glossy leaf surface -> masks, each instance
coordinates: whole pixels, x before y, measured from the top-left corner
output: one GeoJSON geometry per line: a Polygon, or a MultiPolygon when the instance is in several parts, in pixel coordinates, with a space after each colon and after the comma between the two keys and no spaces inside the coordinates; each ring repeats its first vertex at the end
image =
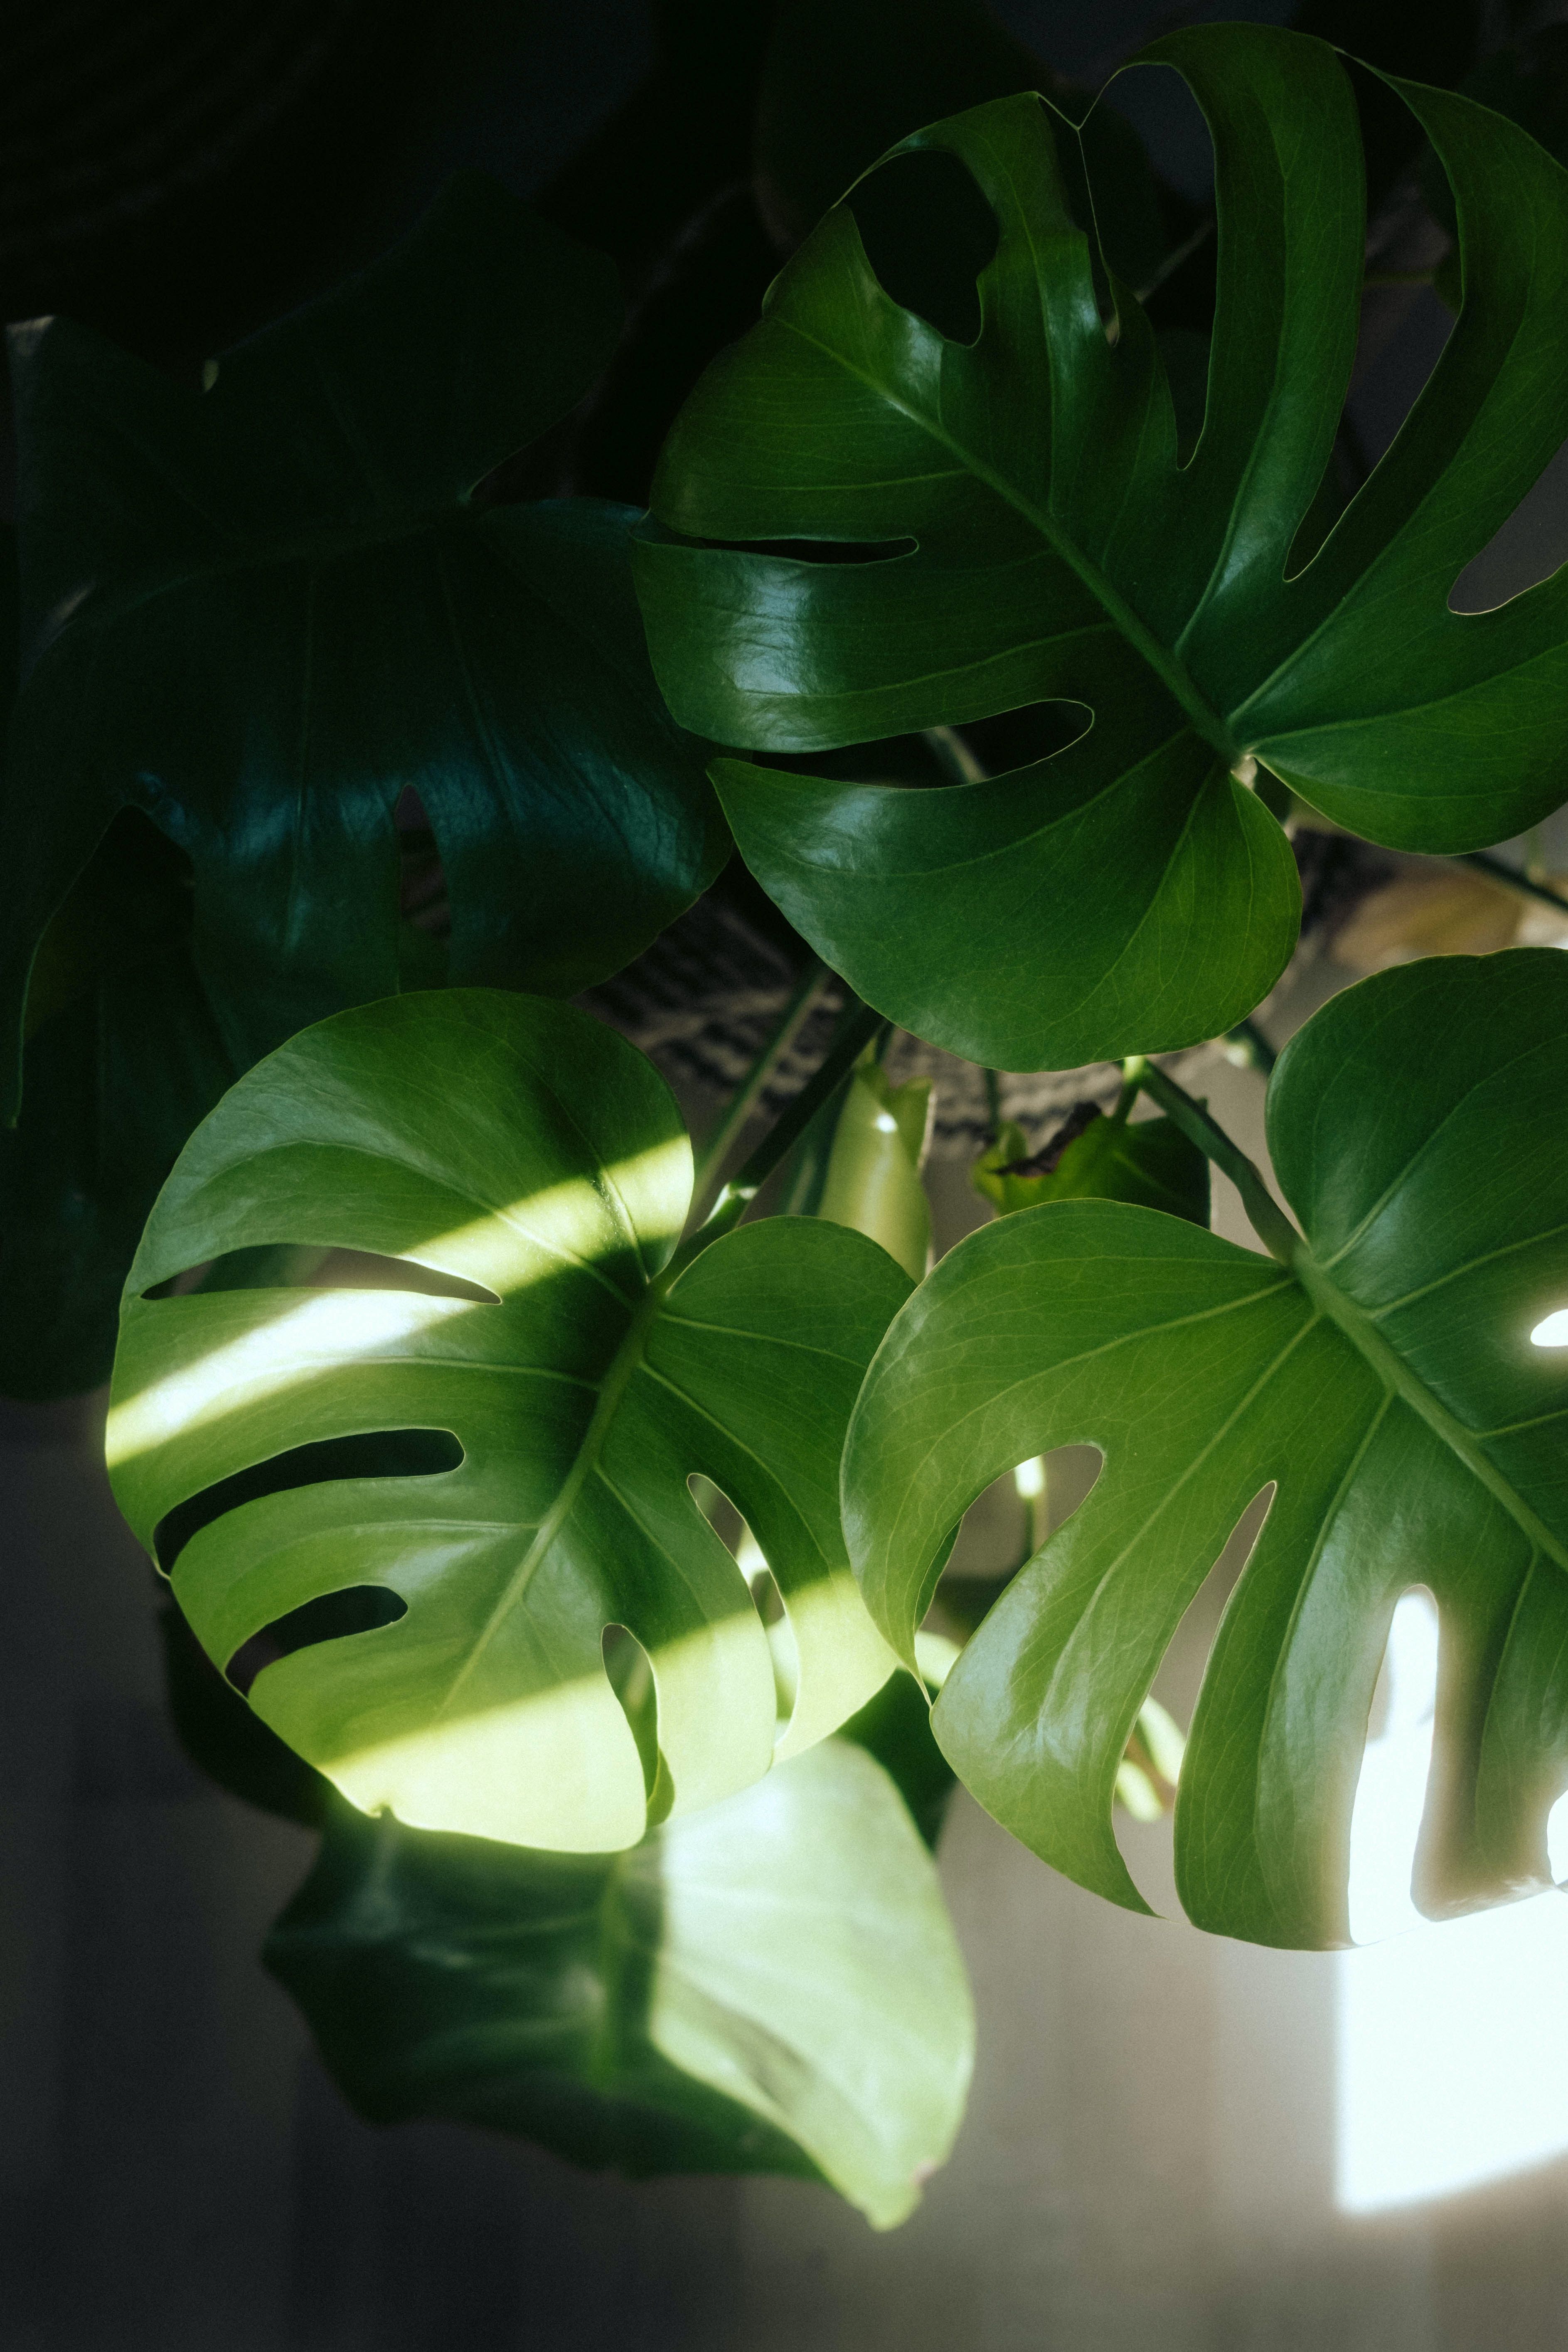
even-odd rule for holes
{"type": "Polygon", "coordinates": [[[668,443],[652,504],[663,533],[637,550],[654,664],[678,718],[718,740],[781,753],[847,744],[1053,700],[1080,707],[1085,730],[1054,758],[990,779],[916,793],[723,761],[714,778],[746,861],[790,919],[871,1003],[923,1037],[1000,1067],[1061,1066],[1216,1034],[1258,1002],[1290,952],[1300,894],[1284,835],[1247,783],[1259,763],[1341,824],[1396,847],[1459,850],[1516,832],[1563,800],[1568,778],[1555,710],[1568,675],[1568,584],[1560,576],[1489,614],[1451,613],[1448,592],[1568,435],[1557,323],[1568,284],[1568,175],[1520,130],[1457,95],[1398,84],[1455,183],[1462,225],[1465,312],[1406,425],[1312,562],[1289,577],[1293,540],[1327,467],[1353,356],[1363,264],[1362,163],[1349,80],[1327,46],[1267,27],[1226,26],[1173,34],[1143,54],[1184,76],[1214,132],[1219,230],[1217,295],[1204,431],[1185,467],[1154,335],[1113,269],[1114,332],[1108,335],[1062,160],[1072,129],[1030,96],[981,106],[902,142],[887,172],[917,157],[969,179],[994,216],[995,252],[978,270],[973,340],[960,341],[879,282],[848,199],[831,211],[772,289],[762,322],[702,379],[668,443]]]}
{"type": "Polygon", "coordinates": [[[1396,1598],[1415,1583],[1431,1587],[1443,1632],[1435,1758],[1415,1882],[1421,1907],[1438,1915],[1549,1885],[1545,1814],[1568,1780],[1568,1349],[1532,1345],[1531,1332],[1568,1297],[1568,963],[1553,950],[1519,949],[1487,959],[1435,959],[1370,979],[1334,1000],[1289,1043],[1269,1084],[1272,1164],[1306,1234],[1293,1270],[1171,1217],[1109,1202],[1052,1204],[1006,1218],[962,1242],[898,1318],[874,1363],[852,1423],[845,1461],[846,1528],[870,1611],[905,1657],[949,1530],[990,1479],[1029,1454],[1073,1442],[1099,1447],[1104,1466],[1088,1499],[1014,1580],[956,1664],[934,1711],[936,1736],[971,1789],[1024,1841],[1067,1874],[1132,1907],[1142,1907],[1110,1833],[1110,1793],[1129,1732],[1176,1625],[1249,1502],[1273,1491],[1262,1534],[1223,1618],[1193,1725],[1176,1807],[1178,1882],[1199,1925],[1265,1942],[1323,1946],[1345,1939],[1349,1822],[1373,1691],[1396,1598]]]}
{"type": "Polygon", "coordinates": [[[542,1000],[456,990],[394,999],[317,1024],[247,1075],[193,1138],[155,1210],[128,1285],[107,1444],[117,1496],[132,1527],[172,1571],[179,1602],[216,1664],[337,1592],[398,1597],[406,1613],[262,1663],[249,1694],[258,1712],[364,1810],[389,1805],[404,1822],[546,1847],[600,1852],[635,1843],[649,1817],[711,1803],[831,1731],[879,1685],[891,1664],[860,1602],[841,1547],[836,1482],[844,1429],[865,1366],[910,1284],[883,1251],[856,1233],[808,1219],[742,1226],[670,1275],[691,1188],[691,1148],[664,1083],[626,1042],[580,1012],[542,1000]],[[744,1579],[688,1490],[692,1475],[712,1479],[752,1528],[784,1599],[799,1660],[799,1696],[777,1747],[770,1647],[744,1579]],[[624,1626],[653,1662],[658,1748],[644,1758],[605,1670],[602,1638],[624,1626]],[[358,1255],[314,1269],[317,1288],[254,1287],[247,1255],[281,1245],[358,1255]],[[148,1297],[216,1260],[208,1288],[148,1297]]]}
{"type": "Polygon", "coordinates": [[[615,1858],[530,1853],[474,1839],[430,1835],[339,1811],[311,1876],[270,1933],[265,1958],[309,2017],[329,2067],[359,2111],[376,2123],[437,2115],[523,2134],[581,2163],[632,2172],[788,2172],[828,2181],[880,2228],[905,2219],[928,2172],[946,2158],[964,2105],[974,2038],[968,1987],[932,1864],[889,1779],[861,1748],[834,1738],[721,1804],[655,1831],[635,1852],[615,1858]]]}
{"type": "Polygon", "coordinates": [[[22,1005],[36,941],[119,807],[138,806],[192,861],[195,961],[226,1052],[242,1067],[309,1020],[401,986],[396,803],[413,787],[429,816],[451,900],[450,977],[568,994],[625,963],[705,886],[725,845],[696,748],[671,725],[650,677],[627,565],[627,510],[589,502],[485,506],[475,486],[574,404],[613,346],[620,310],[612,267],[531,217],[498,186],[458,180],[405,243],[366,274],[214,362],[204,392],[174,383],[68,320],[16,330],[12,343],[20,448],[23,679],[4,794],[13,908],[0,958],[5,1107],[14,1111],[22,1005]]]}
{"type": "Polygon", "coordinates": [[[1120,1122],[1088,1104],[1086,1118],[1075,1113],[1038,1153],[1030,1156],[1023,1129],[1013,1122],[1005,1123],[998,1140],[979,1160],[973,1172],[974,1188],[1005,1215],[1051,1201],[1088,1198],[1115,1200],[1158,1209],[1207,1227],[1210,1212],[1209,1164],[1169,1118],[1120,1122]]]}

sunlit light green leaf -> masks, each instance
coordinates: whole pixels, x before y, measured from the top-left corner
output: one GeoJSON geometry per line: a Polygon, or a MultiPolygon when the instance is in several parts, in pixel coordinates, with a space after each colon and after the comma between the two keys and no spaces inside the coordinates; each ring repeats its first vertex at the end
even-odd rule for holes
{"type": "Polygon", "coordinates": [[[192,1139],[153,1213],[129,1281],[106,1442],[118,1499],[141,1538],[170,1566],[180,1603],[214,1663],[225,1667],[260,1633],[336,1591],[391,1592],[407,1606],[401,1619],[300,1647],[261,1666],[251,1697],[262,1717],[367,1811],[387,1805],[405,1822],[541,1846],[597,1852],[633,1844],[652,1817],[711,1803],[831,1731],[877,1688],[892,1663],[862,1607],[842,1549],[836,1481],[843,1433],[865,1366],[910,1282],[876,1244],[827,1222],[787,1217],[738,1228],[671,1277],[668,1261],[690,1200],[691,1150],[673,1101],[650,1064],[581,1012],[543,1000],[456,990],[361,1007],[310,1029],[247,1075],[192,1139]],[[752,1529],[782,1595],[799,1661],[799,1692],[786,1726],[777,1726],[769,1643],[744,1578],[688,1489],[693,1475],[712,1480],[752,1529]],[[645,1760],[604,1665],[603,1634],[625,1626],[652,1661],[658,1751],[645,1760]],[[315,1254],[311,1287],[258,1286],[243,1255],[273,1245],[315,1254]],[[363,1476],[297,1450],[385,1434],[390,1455],[363,1476]],[[398,1431],[460,1445],[457,1467],[397,1455],[398,1431]],[[195,1267],[212,1267],[204,1288],[151,1297],[195,1267]]]}

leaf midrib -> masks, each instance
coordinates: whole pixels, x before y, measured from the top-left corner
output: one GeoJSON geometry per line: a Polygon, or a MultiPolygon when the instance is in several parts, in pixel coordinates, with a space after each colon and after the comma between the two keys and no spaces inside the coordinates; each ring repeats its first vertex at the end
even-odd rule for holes
{"type": "Polygon", "coordinates": [[[512,1573],[433,1714],[436,1719],[448,1713],[457,1696],[477,1667],[503,1622],[521,1602],[533,1576],[556,1540],[590,1475],[596,1469],[611,1425],[629,1383],[642,1360],[648,1336],[673,1274],[668,1267],[648,1287],[631,1318],[600,1381],[597,1402],[571,1465],[523,1557],[512,1573]]]}
{"type": "Polygon", "coordinates": [[[1047,508],[1040,508],[929,415],[899,397],[887,382],[857,366],[845,353],[805,330],[797,320],[785,317],[778,322],[904,415],[957,458],[962,466],[1030,524],[1076,575],[1184,712],[1197,734],[1213,747],[1228,769],[1237,766],[1242,750],[1224,720],[1199,690],[1185,667],[1144,623],[1100,567],[1079,548],[1047,508]]]}
{"type": "Polygon", "coordinates": [[[1376,1328],[1370,1315],[1334,1282],[1303,1240],[1292,1255],[1291,1270],[1312,1303],[1343,1332],[1384,1385],[1425,1422],[1504,1508],[1536,1549],[1568,1572],[1568,1545],[1546,1525],[1489,1456],[1475,1433],[1447,1408],[1418,1373],[1376,1328]]]}

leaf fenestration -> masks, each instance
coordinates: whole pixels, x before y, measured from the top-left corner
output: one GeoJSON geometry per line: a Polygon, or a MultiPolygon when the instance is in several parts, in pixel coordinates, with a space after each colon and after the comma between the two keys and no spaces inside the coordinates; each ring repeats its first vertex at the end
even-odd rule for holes
{"type": "Polygon", "coordinates": [[[836,1486],[843,1434],[862,1372],[910,1282],[880,1248],[845,1227],[791,1217],[738,1228],[669,1276],[691,1191],[691,1147],[663,1081],[624,1040],[579,1012],[542,999],[454,990],[393,999],[320,1023],[247,1074],[193,1137],[156,1206],[128,1284],[107,1441],[117,1498],[144,1544],[181,1507],[277,1457],[364,1433],[451,1432],[461,1463],[406,1475],[337,1476],[258,1495],[210,1518],[197,1503],[173,1573],[175,1595],[211,1659],[222,1668],[262,1629],[343,1587],[384,1586],[408,1604],[396,1622],[301,1649],[262,1667],[249,1693],[258,1713],[364,1810],[390,1805],[405,1822],[542,1847],[600,1852],[634,1844],[648,1818],[644,1766],[601,1654],[605,1627],[624,1625],[653,1663],[660,1774],[681,1813],[729,1794],[829,1733],[884,1680],[892,1664],[859,1599],[843,1550],[836,1486]],[[363,1253],[454,1277],[452,1290],[242,1286],[168,1295],[172,1277],[231,1253],[283,1244],[363,1253]],[[688,1489],[695,1472],[731,1496],[757,1537],[788,1612],[801,1670],[795,1710],[777,1743],[770,1645],[742,1575],[688,1489]]]}

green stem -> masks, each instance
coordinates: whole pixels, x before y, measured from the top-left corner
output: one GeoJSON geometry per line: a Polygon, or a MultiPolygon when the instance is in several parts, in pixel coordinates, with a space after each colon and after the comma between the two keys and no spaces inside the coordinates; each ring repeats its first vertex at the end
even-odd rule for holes
{"type": "Polygon", "coordinates": [[[1488,851],[1463,854],[1456,860],[1482,873],[1503,887],[1529,899],[1548,905],[1568,916],[1568,897],[1548,885],[1537,882],[1488,851]]]}
{"type": "Polygon", "coordinates": [[[1375,1373],[1391,1397],[1397,1396],[1421,1417],[1509,1512],[1534,1548],[1568,1570],[1568,1545],[1543,1522],[1488,1454],[1474,1433],[1436,1396],[1413,1365],[1396,1350],[1378,1328],[1372,1314],[1334,1281],[1269,1192],[1258,1171],[1194,1098],[1167,1076],[1145,1062],[1138,1073],[1140,1087],[1163,1106],[1193,1141],[1237,1186],[1254,1228],[1270,1254],[1292,1275],[1318,1312],[1339,1328],[1375,1373]]]}
{"type": "Polygon", "coordinates": [[[1151,278],[1136,289],[1135,299],[1142,305],[1202,246],[1215,234],[1215,219],[1211,214],[1200,222],[1188,236],[1173,249],[1164,258],[1151,278]]]}
{"type": "Polygon", "coordinates": [[[828,975],[828,967],[815,957],[791,997],[780,1021],[730,1102],[703,1149],[695,1171],[691,1218],[700,1222],[709,1207],[731,1149],[750,1118],[764,1089],[806,1020],[828,975]]]}
{"type": "Polygon", "coordinates": [[[1226,1033],[1225,1043],[1228,1059],[1268,1076],[1276,1066],[1279,1056],[1254,1020],[1248,1017],[1226,1033]]]}
{"type": "Polygon", "coordinates": [[[886,1025],[883,1016],[852,995],[840,1019],[835,1040],[824,1061],[732,1178],[723,1186],[703,1224],[685,1238],[671,1262],[672,1274],[680,1270],[711,1242],[731,1228],[820,1109],[847,1080],[859,1055],[886,1025]]]}
{"type": "Polygon", "coordinates": [[[923,739],[937,761],[953,782],[966,784],[987,781],[989,773],[957,731],[951,727],[940,726],[923,730],[923,739]]]}
{"type": "Polygon", "coordinates": [[[1199,1103],[1166,1075],[1146,1060],[1124,1065],[1130,1081],[1135,1074],[1138,1086],[1166,1110],[1178,1127],[1236,1186],[1252,1225],[1270,1255],[1294,1272],[1308,1245],[1271,1193],[1259,1171],[1199,1103]]]}
{"type": "Polygon", "coordinates": [[[992,1139],[994,1143],[1000,1139],[1002,1116],[999,1075],[994,1068],[983,1067],[982,1073],[984,1088],[992,1139]]]}

